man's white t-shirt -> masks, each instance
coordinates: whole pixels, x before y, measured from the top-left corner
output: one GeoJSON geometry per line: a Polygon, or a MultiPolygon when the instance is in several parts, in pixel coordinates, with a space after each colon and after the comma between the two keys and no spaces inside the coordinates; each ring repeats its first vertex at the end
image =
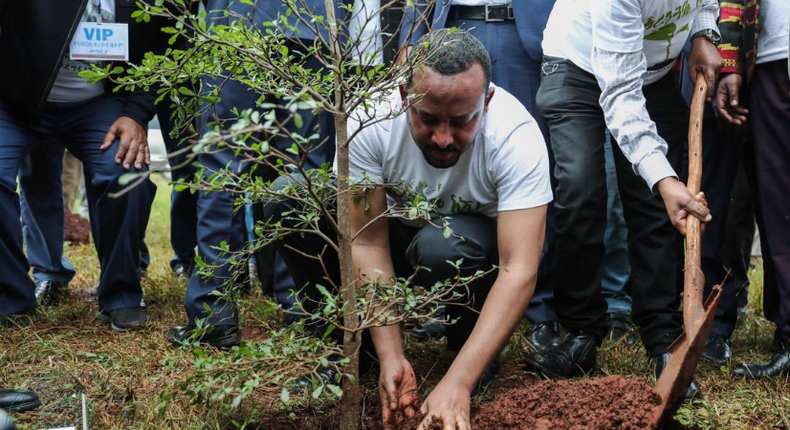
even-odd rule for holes
{"type": "MultiPolygon", "coordinates": [[[[552,200],[547,149],[539,127],[533,118],[516,98],[501,88],[496,88],[485,117],[482,130],[470,148],[460,156],[456,165],[445,169],[436,168],[427,163],[412,137],[407,121],[406,113],[402,111],[400,96],[396,91],[387,102],[365,111],[360,109],[351,116],[348,128],[350,135],[359,128],[359,119],[373,116],[370,112],[378,112],[379,118],[385,117],[387,112],[401,112],[397,116],[366,127],[355,136],[349,146],[350,176],[357,181],[363,181],[366,177],[375,183],[408,183],[412,189],[421,188],[428,199],[435,202],[439,214],[451,216],[455,213],[476,213],[495,218],[498,212],[531,208],[547,204],[552,200]]],[[[388,204],[404,207],[402,197],[387,189],[388,204]]]]}
{"type": "Polygon", "coordinates": [[[645,85],[654,83],[670,71],[672,60],[678,56],[689,37],[697,13],[704,4],[702,0],[557,0],[544,32],[543,49],[545,55],[568,59],[587,72],[592,73],[591,57],[593,46],[606,51],[627,53],[644,51],[648,70],[643,78],[645,85]]]}

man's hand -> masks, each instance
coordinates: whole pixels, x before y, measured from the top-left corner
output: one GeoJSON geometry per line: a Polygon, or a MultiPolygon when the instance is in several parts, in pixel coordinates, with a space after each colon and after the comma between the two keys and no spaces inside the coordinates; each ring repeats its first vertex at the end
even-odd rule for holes
{"type": "Polygon", "coordinates": [[[443,424],[443,430],[467,430],[471,429],[470,420],[470,392],[457,384],[452,384],[442,380],[431,393],[421,407],[421,411],[426,417],[418,428],[418,430],[427,430],[434,416],[435,417],[441,419],[443,424]]]}
{"type": "Polygon", "coordinates": [[[692,82],[696,82],[697,73],[703,73],[708,84],[706,96],[706,100],[711,101],[717,76],[723,65],[723,61],[716,46],[704,37],[695,37],[692,42],[692,47],[688,62],[689,72],[692,82]]]}
{"type": "Polygon", "coordinates": [[[685,236],[686,230],[686,218],[691,215],[699,219],[704,223],[710,222],[712,218],[703,193],[701,191],[695,198],[685,185],[673,177],[667,177],[658,182],[658,189],[665,203],[667,211],[673,225],[685,236]]]}
{"type": "Polygon", "coordinates": [[[138,123],[130,118],[121,116],[112,125],[108,131],[100,148],[102,150],[106,150],[111,147],[116,138],[119,140],[119,146],[115,158],[115,162],[119,165],[123,160],[123,167],[128,170],[134,161],[136,169],[141,169],[144,161],[146,165],[150,165],[150,152],[148,146],[145,129],[138,123]]]}
{"type": "Polygon", "coordinates": [[[729,123],[740,126],[747,121],[748,109],[739,105],[739,91],[742,84],[743,78],[739,73],[730,73],[723,76],[718,85],[716,100],[716,112],[720,118],[724,118],[729,123]]]}
{"type": "Polygon", "coordinates": [[[413,417],[416,413],[416,405],[419,398],[415,374],[409,362],[404,356],[382,359],[379,381],[379,390],[382,407],[382,416],[385,429],[392,429],[406,417],[413,417]]]}

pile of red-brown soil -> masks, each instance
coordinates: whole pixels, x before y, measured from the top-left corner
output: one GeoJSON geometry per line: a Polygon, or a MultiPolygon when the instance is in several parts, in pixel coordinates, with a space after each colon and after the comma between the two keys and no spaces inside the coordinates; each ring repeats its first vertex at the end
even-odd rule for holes
{"type": "Polygon", "coordinates": [[[89,243],[91,230],[89,221],[79,216],[68,211],[66,211],[64,217],[64,239],[72,244],[85,244],[89,243]]]}
{"type": "Polygon", "coordinates": [[[472,428],[477,429],[592,430],[634,430],[650,429],[649,421],[651,414],[660,402],[660,398],[644,380],[619,376],[608,377],[577,381],[542,381],[536,384],[516,387],[498,394],[495,401],[479,405],[472,410],[472,428]]]}

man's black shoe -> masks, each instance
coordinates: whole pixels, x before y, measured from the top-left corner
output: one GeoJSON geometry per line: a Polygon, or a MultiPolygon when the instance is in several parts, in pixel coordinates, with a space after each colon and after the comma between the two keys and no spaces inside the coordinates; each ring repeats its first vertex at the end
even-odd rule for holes
{"type": "Polygon", "coordinates": [[[475,386],[471,394],[472,398],[481,392],[485,392],[488,388],[499,376],[501,369],[501,363],[500,356],[497,356],[487,365],[481,377],[475,386]]]}
{"type": "Polygon", "coordinates": [[[35,296],[39,306],[58,306],[65,296],[66,290],[64,286],[59,282],[52,280],[36,281],[35,296]]]}
{"type": "Polygon", "coordinates": [[[18,430],[14,423],[10,416],[2,409],[0,409],[0,430],[18,430]]]}
{"type": "Polygon", "coordinates": [[[544,351],[530,354],[526,359],[527,363],[525,371],[534,372],[549,378],[568,378],[591,373],[595,367],[597,348],[599,341],[591,334],[580,331],[576,333],[568,333],[558,345],[549,348],[544,351]]]}
{"type": "Polygon", "coordinates": [[[241,343],[241,334],[237,326],[233,324],[225,324],[208,327],[206,333],[200,335],[193,339],[193,336],[196,329],[194,325],[172,327],[168,334],[168,338],[174,346],[179,346],[185,343],[197,340],[201,343],[206,344],[219,349],[228,349],[241,343]]]}
{"type": "Polygon", "coordinates": [[[753,363],[743,364],[736,366],[733,372],[737,375],[754,379],[765,377],[771,377],[778,376],[783,374],[790,373],[790,348],[788,348],[774,355],[768,363],[763,364],[753,363]]]}
{"type": "Polygon", "coordinates": [[[35,313],[35,308],[26,312],[18,314],[4,314],[0,313],[0,327],[19,327],[28,325],[31,321],[35,313]]]}
{"type": "Polygon", "coordinates": [[[0,389],[0,409],[4,409],[9,412],[23,412],[32,410],[37,408],[42,405],[37,394],[31,391],[21,390],[0,389]]]}
{"type": "Polygon", "coordinates": [[[528,342],[535,352],[541,352],[551,347],[558,345],[562,339],[560,332],[560,324],[556,321],[548,321],[533,325],[529,330],[528,342]]]}
{"type": "MultiPolygon", "coordinates": [[[[295,382],[292,390],[295,394],[300,395],[308,393],[311,393],[314,387],[315,377],[314,373],[308,375],[304,375],[298,378],[295,382]]],[[[339,385],[341,374],[336,368],[330,365],[326,367],[322,367],[317,371],[318,377],[324,381],[324,383],[339,385]]]]}
{"type": "MultiPolygon", "coordinates": [[[[658,379],[668,363],[671,354],[668,352],[650,357],[649,361],[654,368],[654,372],[656,379],[658,379]]],[[[689,402],[699,394],[700,387],[695,377],[693,378],[688,389],[684,401],[689,402]]]]}
{"type": "Polygon", "coordinates": [[[128,308],[118,309],[111,311],[102,311],[97,315],[97,319],[107,322],[110,322],[111,328],[117,331],[124,332],[138,329],[145,325],[149,318],[145,313],[141,307],[135,307],[133,308],[128,308]]]}
{"type": "Polygon", "coordinates": [[[445,336],[446,326],[445,322],[443,320],[436,318],[430,318],[423,323],[417,325],[409,331],[412,337],[419,341],[424,341],[430,339],[437,339],[445,336]]]}
{"type": "Polygon", "coordinates": [[[618,312],[616,313],[611,313],[607,314],[607,319],[609,327],[609,331],[607,334],[607,338],[613,341],[620,341],[630,346],[634,345],[636,340],[635,337],[635,331],[634,326],[628,314],[618,312]]]}
{"type": "Polygon", "coordinates": [[[717,365],[725,365],[731,360],[731,349],[729,339],[723,335],[715,335],[708,340],[703,350],[702,359],[717,365]]]}

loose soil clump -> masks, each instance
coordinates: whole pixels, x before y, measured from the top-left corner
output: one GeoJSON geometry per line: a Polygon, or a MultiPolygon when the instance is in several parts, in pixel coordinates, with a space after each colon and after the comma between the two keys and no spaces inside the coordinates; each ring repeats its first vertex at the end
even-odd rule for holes
{"type": "Polygon", "coordinates": [[[64,213],[64,239],[72,244],[86,244],[89,242],[91,230],[90,229],[90,222],[80,216],[67,211],[64,213]]]}
{"type": "Polygon", "coordinates": [[[651,413],[660,403],[660,398],[644,380],[619,376],[608,377],[577,381],[542,381],[536,384],[516,387],[498,394],[495,401],[479,405],[472,410],[472,429],[491,429],[580,430],[636,430],[649,429],[649,420],[651,413]]]}

